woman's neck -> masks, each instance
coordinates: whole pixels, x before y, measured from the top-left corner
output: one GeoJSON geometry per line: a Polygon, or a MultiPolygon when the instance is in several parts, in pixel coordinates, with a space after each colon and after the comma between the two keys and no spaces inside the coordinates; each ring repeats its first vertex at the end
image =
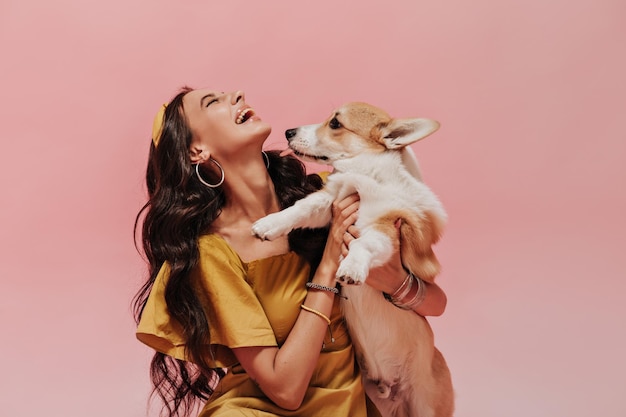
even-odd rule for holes
{"type": "Polygon", "coordinates": [[[214,225],[220,227],[235,227],[239,225],[247,227],[260,218],[280,209],[279,201],[276,195],[274,185],[264,165],[256,162],[238,166],[228,165],[224,167],[227,177],[223,187],[226,195],[226,203],[214,225]]]}
{"type": "Polygon", "coordinates": [[[247,262],[254,259],[261,259],[276,255],[287,253],[289,249],[287,235],[272,241],[262,241],[251,234],[251,226],[256,220],[280,209],[279,201],[276,195],[274,186],[264,164],[255,164],[239,167],[225,167],[226,180],[224,184],[224,191],[226,195],[226,203],[220,214],[214,221],[212,225],[212,232],[222,236],[243,261],[247,262]]]}

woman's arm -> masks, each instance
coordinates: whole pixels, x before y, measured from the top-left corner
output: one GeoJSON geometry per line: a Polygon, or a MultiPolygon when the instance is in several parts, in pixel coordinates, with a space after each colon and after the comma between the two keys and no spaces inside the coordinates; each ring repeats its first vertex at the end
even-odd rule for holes
{"type": "MultiPolygon", "coordinates": [[[[319,357],[324,338],[328,331],[328,324],[324,317],[330,317],[334,300],[335,294],[325,291],[309,291],[303,303],[309,310],[302,309],[284,344],[280,347],[249,347],[233,349],[234,354],[248,374],[268,397],[280,407],[294,411],[301,405],[319,357]]],[[[335,287],[335,276],[339,263],[344,235],[348,227],[356,221],[359,197],[355,194],[333,204],[333,219],[322,258],[312,281],[324,286],[335,287]]]]}
{"type": "MultiPolygon", "coordinates": [[[[366,282],[367,284],[380,291],[389,294],[393,294],[400,288],[407,276],[407,272],[402,263],[399,251],[396,251],[388,263],[382,266],[371,270],[366,282]]],[[[424,316],[439,316],[443,314],[445,310],[447,302],[447,297],[443,290],[436,284],[422,281],[425,286],[425,297],[422,303],[417,306],[414,310],[417,314],[424,316]]],[[[347,255],[347,247],[352,239],[356,238],[359,234],[358,230],[354,225],[348,228],[344,238],[344,244],[342,248],[343,256],[347,255]]],[[[410,292],[406,295],[405,300],[399,300],[405,302],[412,299],[417,291],[417,286],[414,285],[410,292]]],[[[400,221],[395,225],[398,232],[397,238],[400,238],[399,233],[400,221]]]]}

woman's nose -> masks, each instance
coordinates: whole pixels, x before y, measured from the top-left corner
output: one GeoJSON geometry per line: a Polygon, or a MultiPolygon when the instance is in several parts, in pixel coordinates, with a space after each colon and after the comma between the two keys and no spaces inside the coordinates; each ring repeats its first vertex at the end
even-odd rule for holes
{"type": "Polygon", "coordinates": [[[237,103],[242,100],[246,101],[245,100],[245,95],[243,91],[239,90],[234,92],[231,94],[231,102],[233,105],[237,103]]]}

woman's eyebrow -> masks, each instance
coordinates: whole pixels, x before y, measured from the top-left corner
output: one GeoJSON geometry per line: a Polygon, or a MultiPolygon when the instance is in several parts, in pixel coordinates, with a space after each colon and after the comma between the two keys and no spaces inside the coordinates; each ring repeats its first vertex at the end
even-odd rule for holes
{"type": "Polygon", "coordinates": [[[213,93],[209,93],[201,98],[200,103],[201,108],[204,107],[203,103],[205,99],[215,97],[215,94],[213,93]]]}

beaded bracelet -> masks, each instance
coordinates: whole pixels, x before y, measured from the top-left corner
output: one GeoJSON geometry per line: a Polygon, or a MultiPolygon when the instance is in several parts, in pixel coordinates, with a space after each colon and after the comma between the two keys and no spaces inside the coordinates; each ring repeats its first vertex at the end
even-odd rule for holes
{"type": "Polygon", "coordinates": [[[331,287],[311,282],[308,282],[304,285],[308,288],[318,290],[327,291],[339,296],[345,299],[347,299],[347,297],[346,297],[341,294],[339,289],[335,287],[331,287]]]}

